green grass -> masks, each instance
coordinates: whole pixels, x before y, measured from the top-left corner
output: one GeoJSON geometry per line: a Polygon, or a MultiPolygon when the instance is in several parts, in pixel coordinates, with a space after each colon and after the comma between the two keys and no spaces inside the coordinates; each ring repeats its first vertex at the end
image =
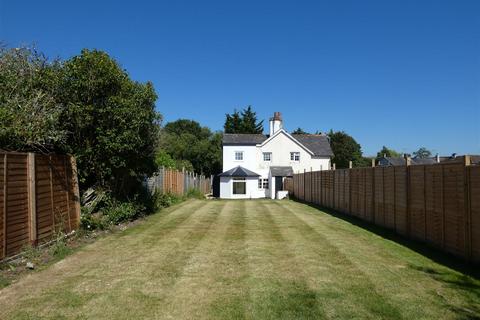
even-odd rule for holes
{"type": "Polygon", "coordinates": [[[250,201],[196,200],[184,202],[147,218],[144,222],[123,232],[109,236],[83,248],[41,272],[35,273],[0,291],[0,319],[9,319],[291,319],[480,319],[480,282],[477,278],[450,267],[429,255],[422,255],[407,243],[393,241],[380,232],[360,227],[354,223],[297,202],[264,200],[250,201]]]}

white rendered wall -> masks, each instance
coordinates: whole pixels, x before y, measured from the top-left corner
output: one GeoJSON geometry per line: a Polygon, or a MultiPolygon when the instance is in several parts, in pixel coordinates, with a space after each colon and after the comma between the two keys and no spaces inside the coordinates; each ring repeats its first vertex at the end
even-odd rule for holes
{"type": "Polygon", "coordinates": [[[258,179],[255,177],[246,177],[246,194],[242,195],[233,195],[233,179],[230,177],[220,177],[220,198],[225,199],[248,199],[265,198],[266,196],[264,189],[258,189],[258,179]]]}
{"type": "Polygon", "coordinates": [[[303,172],[304,169],[309,171],[311,167],[314,171],[323,170],[328,170],[330,166],[330,157],[312,157],[310,153],[300,146],[285,134],[281,132],[263,146],[264,147],[257,148],[257,171],[269,171],[269,166],[292,166],[294,173],[303,172]],[[300,152],[300,161],[290,161],[290,152],[300,152]],[[263,162],[263,152],[272,152],[272,158],[270,162],[263,162]]]}
{"type": "Polygon", "coordinates": [[[247,184],[247,196],[237,196],[232,194],[232,184],[229,178],[221,178],[220,187],[220,198],[257,198],[268,197],[275,198],[274,181],[269,175],[269,170],[270,166],[292,166],[294,173],[306,171],[328,170],[330,167],[330,157],[312,157],[311,154],[291,139],[282,131],[262,147],[253,145],[247,146],[223,146],[223,172],[238,166],[241,166],[260,175],[260,178],[269,178],[269,189],[258,189],[258,179],[254,178],[250,178],[247,184]],[[290,161],[290,152],[300,152],[300,161],[290,161]],[[271,161],[267,162],[263,161],[263,152],[272,152],[271,161]],[[243,160],[239,161],[235,160],[235,151],[243,151],[243,160]]]}

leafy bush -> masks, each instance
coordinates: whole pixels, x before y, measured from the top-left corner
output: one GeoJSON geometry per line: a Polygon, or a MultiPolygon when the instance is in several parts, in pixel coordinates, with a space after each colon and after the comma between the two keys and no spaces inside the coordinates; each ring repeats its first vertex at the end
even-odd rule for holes
{"type": "Polygon", "coordinates": [[[171,206],[181,201],[183,199],[182,198],[174,194],[170,193],[166,193],[164,194],[159,194],[157,195],[156,204],[159,209],[162,208],[166,208],[171,206]]]}
{"type": "Polygon", "coordinates": [[[112,203],[112,205],[108,207],[103,210],[103,214],[108,222],[112,224],[118,224],[126,221],[130,221],[136,218],[139,214],[137,206],[131,202],[118,202],[116,203],[112,203]]]}
{"type": "Polygon", "coordinates": [[[191,189],[189,189],[186,196],[188,198],[205,199],[205,195],[199,189],[193,188],[191,189]]]}
{"type": "Polygon", "coordinates": [[[72,249],[67,246],[66,238],[63,234],[59,233],[56,237],[53,243],[50,248],[50,253],[57,259],[62,259],[68,255],[72,252],[72,249]]]}
{"type": "Polygon", "coordinates": [[[82,229],[90,231],[98,229],[103,230],[107,229],[108,225],[108,222],[107,222],[105,217],[100,213],[95,214],[89,213],[84,213],[82,209],[81,222],[81,227],[82,229]]]}

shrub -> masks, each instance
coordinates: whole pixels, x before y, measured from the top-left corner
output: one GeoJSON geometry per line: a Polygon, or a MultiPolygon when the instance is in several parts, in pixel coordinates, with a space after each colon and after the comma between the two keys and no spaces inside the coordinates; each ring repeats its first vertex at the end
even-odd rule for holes
{"type": "Polygon", "coordinates": [[[106,218],[109,223],[114,224],[118,224],[122,222],[129,221],[133,220],[135,218],[139,215],[137,206],[131,202],[115,202],[117,203],[112,203],[112,205],[108,207],[103,210],[103,214],[106,218]]]}
{"type": "Polygon", "coordinates": [[[196,188],[191,188],[193,189],[189,189],[186,196],[189,198],[204,199],[205,199],[205,195],[200,190],[196,188]]]}
{"type": "Polygon", "coordinates": [[[53,256],[57,259],[62,259],[68,255],[72,252],[72,249],[67,246],[66,240],[65,236],[61,233],[59,233],[55,238],[53,243],[50,248],[50,252],[52,256],[53,256]]]}
{"type": "Polygon", "coordinates": [[[157,196],[156,203],[159,209],[160,208],[166,208],[171,206],[181,201],[183,199],[182,198],[174,194],[170,193],[166,193],[164,194],[160,194],[157,196]]]}

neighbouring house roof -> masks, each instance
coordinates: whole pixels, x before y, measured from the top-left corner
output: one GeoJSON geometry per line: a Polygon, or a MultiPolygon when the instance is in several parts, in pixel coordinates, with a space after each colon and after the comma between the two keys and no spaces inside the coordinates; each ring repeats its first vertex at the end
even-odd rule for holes
{"type": "Polygon", "coordinates": [[[259,177],[260,175],[245,168],[240,166],[235,167],[220,174],[218,175],[221,177],[259,177]]]}
{"type": "MultiPolygon", "coordinates": [[[[333,156],[333,153],[331,149],[329,140],[326,135],[304,134],[295,134],[290,136],[313,153],[314,156],[333,156]]],[[[223,134],[223,145],[255,145],[263,143],[264,141],[268,139],[268,136],[261,134],[223,134]]]]}
{"type": "Polygon", "coordinates": [[[333,156],[333,154],[328,136],[324,135],[312,134],[292,134],[291,136],[302,144],[307,148],[314,153],[315,156],[333,156]]]}
{"type": "Polygon", "coordinates": [[[262,134],[223,134],[223,139],[222,141],[224,145],[254,145],[259,144],[266,140],[267,138],[268,137],[262,134]]]}
{"type": "Polygon", "coordinates": [[[293,168],[290,166],[271,166],[270,168],[271,176],[275,177],[276,176],[288,177],[293,176],[293,168]]]}
{"type": "MultiPolygon", "coordinates": [[[[380,166],[402,166],[406,165],[406,161],[404,157],[383,157],[379,159],[378,164],[380,166]]],[[[414,165],[434,164],[438,162],[437,161],[435,157],[431,157],[433,158],[411,158],[411,163],[409,164],[414,165]]]]}

